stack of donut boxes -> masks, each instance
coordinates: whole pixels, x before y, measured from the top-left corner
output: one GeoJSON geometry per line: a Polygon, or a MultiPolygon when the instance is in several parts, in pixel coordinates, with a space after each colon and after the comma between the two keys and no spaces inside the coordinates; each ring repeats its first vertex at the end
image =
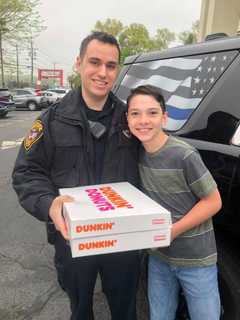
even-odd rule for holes
{"type": "Polygon", "coordinates": [[[171,220],[171,216],[168,211],[133,186],[127,182],[114,183],[72,188],[59,189],[61,195],[69,195],[74,198],[74,202],[64,203],[63,213],[66,221],[70,238],[69,242],[71,247],[72,257],[84,256],[141,249],[161,247],[169,246],[170,242],[171,220]]]}

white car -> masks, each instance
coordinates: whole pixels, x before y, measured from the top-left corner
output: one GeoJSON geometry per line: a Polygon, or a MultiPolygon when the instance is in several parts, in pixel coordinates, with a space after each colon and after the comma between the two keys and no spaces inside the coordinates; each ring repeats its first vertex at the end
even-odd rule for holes
{"type": "Polygon", "coordinates": [[[69,92],[70,91],[69,89],[61,88],[57,88],[53,89],[49,89],[46,91],[50,92],[55,93],[57,94],[59,99],[60,99],[65,96],[65,94],[69,92]]]}
{"type": "Polygon", "coordinates": [[[59,100],[60,100],[59,96],[56,92],[52,92],[52,91],[47,90],[45,91],[41,91],[41,93],[47,100],[49,105],[50,105],[57,102],[59,100]]]}

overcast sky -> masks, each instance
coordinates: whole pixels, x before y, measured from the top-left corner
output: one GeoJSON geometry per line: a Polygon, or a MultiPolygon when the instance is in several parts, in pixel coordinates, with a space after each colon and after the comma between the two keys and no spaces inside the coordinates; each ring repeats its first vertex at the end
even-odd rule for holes
{"type": "Polygon", "coordinates": [[[124,25],[128,25],[132,23],[139,23],[144,24],[153,37],[157,28],[167,28],[171,31],[178,33],[185,30],[190,30],[192,25],[200,16],[201,4],[201,0],[103,0],[99,1],[85,0],[41,0],[41,4],[39,7],[39,11],[47,28],[34,43],[37,50],[37,67],[50,67],[63,68],[66,76],[71,70],[78,52],[81,40],[94,28],[96,21],[104,21],[108,18],[112,18],[120,20],[124,25]]]}

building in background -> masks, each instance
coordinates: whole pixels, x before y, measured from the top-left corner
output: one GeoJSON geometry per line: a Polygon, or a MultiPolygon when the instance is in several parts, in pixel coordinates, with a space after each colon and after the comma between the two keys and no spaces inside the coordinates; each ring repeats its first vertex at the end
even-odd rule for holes
{"type": "Polygon", "coordinates": [[[235,36],[233,35],[240,34],[240,0],[202,0],[201,12],[200,21],[199,41],[203,41],[206,36],[210,34],[217,33],[225,33],[230,36],[235,36]]]}

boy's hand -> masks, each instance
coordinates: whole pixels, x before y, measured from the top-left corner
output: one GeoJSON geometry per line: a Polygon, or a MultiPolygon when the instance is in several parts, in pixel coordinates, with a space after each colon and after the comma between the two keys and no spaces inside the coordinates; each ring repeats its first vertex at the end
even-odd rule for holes
{"type": "Polygon", "coordinates": [[[65,202],[73,202],[74,200],[74,198],[70,196],[66,195],[62,195],[64,196],[59,196],[54,199],[49,210],[49,215],[53,222],[55,226],[56,230],[58,230],[66,240],[69,240],[69,237],[66,223],[62,214],[63,204],[65,202]]]}

